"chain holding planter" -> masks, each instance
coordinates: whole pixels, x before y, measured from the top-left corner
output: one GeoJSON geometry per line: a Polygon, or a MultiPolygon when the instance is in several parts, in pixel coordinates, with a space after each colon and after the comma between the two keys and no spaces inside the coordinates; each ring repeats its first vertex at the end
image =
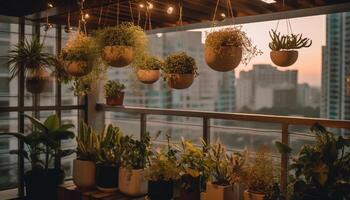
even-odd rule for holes
{"type": "MultiPolygon", "coordinates": [[[[298,57],[298,53],[297,49],[306,48],[310,47],[312,44],[312,40],[308,38],[304,38],[302,34],[293,34],[292,27],[289,19],[286,19],[287,32],[286,36],[278,32],[279,20],[275,29],[276,30],[270,30],[269,34],[272,41],[269,43],[269,47],[272,51],[270,53],[270,57],[273,63],[278,66],[283,67],[287,67],[293,65],[297,61],[298,57]]],[[[283,0],[283,9],[285,6],[285,1],[283,0]]]]}

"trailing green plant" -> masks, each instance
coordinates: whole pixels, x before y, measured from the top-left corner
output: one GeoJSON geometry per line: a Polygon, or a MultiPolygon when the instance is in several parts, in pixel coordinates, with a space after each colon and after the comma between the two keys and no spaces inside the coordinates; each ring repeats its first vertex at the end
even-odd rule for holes
{"type": "Polygon", "coordinates": [[[10,67],[10,73],[11,75],[10,80],[17,76],[22,69],[25,75],[30,71],[38,71],[42,69],[47,68],[53,65],[54,59],[53,55],[44,52],[44,44],[40,42],[39,38],[35,38],[31,40],[26,40],[15,45],[14,48],[10,51],[8,56],[2,56],[8,58],[8,64],[10,67]]]}
{"type": "Polygon", "coordinates": [[[163,69],[164,63],[163,61],[154,56],[152,56],[146,53],[139,53],[141,54],[137,55],[132,64],[132,65],[135,69],[150,70],[158,70],[163,69]]]}
{"type": "Polygon", "coordinates": [[[83,122],[81,122],[79,128],[78,136],[76,137],[77,145],[77,157],[79,160],[90,161],[94,161],[96,160],[97,150],[97,138],[98,138],[97,134],[93,129],[83,122]]]}
{"type": "MultiPolygon", "coordinates": [[[[294,158],[290,168],[293,174],[291,178],[291,183],[293,187],[293,191],[291,196],[291,200],[336,200],[350,199],[350,152],[348,151],[350,146],[350,138],[345,138],[328,131],[322,126],[317,123],[311,127],[311,131],[315,136],[317,141],[313,144],[303,146],[298,156],[294,158]]],[[[289,152],[279,151],[282,153],[287,153],[289,152]]]]}
{"type": "Polygon", "coordinates": [[[246,65],[249,63],[252,58],[258,55],[260,55],[263,53],[255,46],[254,46],[251,40],[244,31],[241,30],[241,26],[235,26],[237,27],[226,28],[215,31],[212,32],[208,34],[205,43],[205,47],[207,48],[211,48],[216,54],[220,55],[220,54],[225,47],[238,47],[242,48],[242,63],[246,65]]]}
{"type": "Polygon", "coordinates": [[[122,147],[123,152],[121,156],[121,165],[129,169],[145,169],[147,166],[148,161],[148,157],[152,154],[151,147],[150,138],[149,134],[147,134],[143,136],[142,135],[141,140],[136,140],[134,139],[130,136],[126,136],[123,138],[122,147]]]}
{"type": "Polygon", "coordinates": [[[274,183],[272,187],[269,191],[269,192],[266,193],[264,197],[264,200],[286,200],[285,196],[281,193],[279,186],[277,183],[274,183]]]}
{"type": "Polygon", "coordinates": [[[97,163],[103,165],[111,166],[115,166],[119,164],[120,162],[120,157],[122,153],[121,143],[122,139],[122,133],[119,129],[118,127],[115,127],[111,125],[107,126],[109,127],[103,129],[99,135],[98,133],[97,142],[97,163]]]}
{"type": "Polygon", "coordinates": [[[195,59],[189,56],[184,52],[177,52],[179,53],[174,53],[169,55],[165,60],[165,64],[163,68],[163,71],[168,74],[194,74],[196,77],[198,74],[198,69],[196,65],[195,59]]]}
{"type": "Polygon", "coordinates": [[[271,30],[269,33],[270,37],[272,41],[269,44],[270,49],[274,51],[289,50],[297,49],[306,48],[310,47],[312,44],[312,40],[308,38],[303,38],[303,35],[301,34],[296,34],[282,35],[279,31],[277,34],[276,30],[271,30]]]}
{"type": "Polygon", "coordinates": [[[271,188],[272,188],[276,178],[275,175],[275,169],[272,156],[268,148],[268,147],[264,146],[264,145],[259,148],[253,161],[247,164],[247,166],[245,169],[244,179],[244,183],[246,186],[249,192],[265,194],[269,192],[271,188]]]}
{"type": "Polygon", "coordinates": [[[105,95],[107,98],[110,97],[114,97],[119,96],[117,95],[125,89],[125,85],[121,83],[118,81],[116,81],[108,80],[106,84],[104,86],[105,95]]]}

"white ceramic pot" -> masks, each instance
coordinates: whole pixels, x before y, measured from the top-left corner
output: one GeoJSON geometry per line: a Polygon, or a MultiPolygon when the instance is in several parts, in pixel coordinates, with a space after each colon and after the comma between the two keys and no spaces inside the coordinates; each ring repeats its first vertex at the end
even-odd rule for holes
{"type": "Polygon", "coordinates": [[[207,184],[206,193],[206,199],[209,200],[234,200],[234,191],[232,186],[231,185],[227,186],[222,186],[213,184],[208,182],[207,184]]]}
{"type": "Polygon", "coordinates": [[[266,195],[263,194],[253,193],[246,190],[245,190],[243,194],[244,196],[244,200],[264,200],[264,196],[266,195]]]}
{"type": "Polygon", "coordinates": [[[73,162],[73,181],[76,186],[80,189],[90,189],[95,187],[95,163],[91,161],[84,161],[77,159],[76,158],[73,162]]]}
{"type": "Polygon", "coordinates": [[[135,170],[131,170],[121,167],[119,170],[119,190],[123,193],[130,196],[141,196],[147,194],[148,188],[148,182],[144,177],[144,170],[142,169],[135,170]]]}

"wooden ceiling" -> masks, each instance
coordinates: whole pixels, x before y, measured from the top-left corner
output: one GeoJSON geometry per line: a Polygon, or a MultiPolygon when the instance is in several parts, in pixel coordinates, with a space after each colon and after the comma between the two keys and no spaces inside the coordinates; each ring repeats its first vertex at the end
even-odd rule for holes
{"type": "MultiPolygon", "coordinates": [[[[79,0],[0,0],[0,15],[17,17],[24,16],[27,20],[35,22],[45,22],[48,15],[49,22],[55,24],[67,25],[68,13],[70,13],[70,22],[72,26],[76,26],[80,15],[78,2],[79,0]],[[52,2],[54,7],[47,9],[48,2],[52,2]]],[[[178,23],[179,13],[179,1],[183,1],[183,24],[190,24],[210,21],[212,19],[217,0],[146,0],[154,5],[151,11],[151,20],[153,28],[175,27],[178,23]],[[166,11],[169,6],[175,7],[173,14],[168,14],[166,11]]],[[[239,18],[250,16],[255,16],[280,12],[284,12],[294,10],[300,10],[310,8],[314,8],[347,3],[350,4],[350,0],[285,0],[283,7],[283,0],[274,0],[277,2],[270,4],[266,3],[261,0],[231,0],[234,16],[239,18]]],[[[118,0],[85,0],[84,7],[84,12],[89,13],[90,17],[88,20],[87,27],[93,29],[104,26],[112,26],[117,24],[118,12],[118,0]]],[[[137,24],[140,18],[139,24],[144,27],[145,21],[145,8],[141,9],[139,6],[140,3],[145,3],[145,0],[119,0],[119,21],[133,21],[137,24]]],[[[221,20],[221,13],[227,14],[227,7],[226,0],[220,0],[216,19],[221,20]]]]}

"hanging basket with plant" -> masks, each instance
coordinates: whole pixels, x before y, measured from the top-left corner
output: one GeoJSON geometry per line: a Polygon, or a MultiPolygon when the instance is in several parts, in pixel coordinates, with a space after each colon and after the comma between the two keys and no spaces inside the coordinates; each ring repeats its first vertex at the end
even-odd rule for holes
{"type": "Polygon", "coordinates": [[[142,29],[138,26],[136,26],[131,23],[123,23],[115,27],[108,27],[103,29],[96,32],[96,37],[100,47],[102,59],[109,65],[115,67],[123,67],[129,65],[133,61],[136,50],[145,48],[147,43],[147,39],[145,34],[142,29]]]}
{"type": "Polygon", "coordinates": [[[196,64],[195,59],[189,56],[184,52],[178,52],[180,53],[175,53],[171,54],[165,59],[165,63],[163,69],[165,78],[168,84],[171,88],[178,89],[185,89],[191,86],[193,82],[195,77],[198,76],[198,71],[196,64]]]}
{"type": "Polygon", "coordinates": [[[145,54],[142,54],[144,55],[137,56],[132,64],[134,68],[138,80],[145,84],[150,84],[154,83],[159,79],[160,75],[160,69],[162,69],[164,65],[164,63],[159,59],[153,56],[145,54]]]}
{"type": "Polygon", "coordinates": [[[61,52],[60,58],[63,62],[66,72],[72,76],[77,77],[85,76],[90,73],[93,69],[95,63],[98,58],[98,53],[97,46],[93,38],[86,35],[78,32],[74,36],[70,38],[66,45],[61,52]]]}
{"type": "Polygon", "coordinates": [[[303,38],[303,34],[293,34],[283,35],[275,30],[271,30],[269,33],[272,41],[269,44],[270,49],[272,50],[270,53],[270,57],[273,63],[281,67],[285,67],[293,65],[297,60],[298,58],[298,52],[297,50],[305,47],[306,48],[310,47],[312,45],[312,41],[308,38],[303,38]]]}
{"type": "Polygon", "coordinates": [[[44,44],[39,41],[40,40],[36,38],[29,41],[27,40],[16,45],[14,49],[10,51],[8,56],[5,57],[9,59],[7,64],[10,66],[10,70],[11,76],[10,80],[19,75],[22,70],[24,74],[25,82],[27,91],[34,94],[38,94],[44,91],[48,84],[49,84],[50,76],[47,70],[54,62],[54,57],[50,54],[44,52],[44,44]]]}
{"type": "Polygon", "coordinates": [[[247,37],[246,32],[242,31],[240,27],[232,27],[223,29],[209,33],[206,39],[205,44],[205,50],[204,52],[205,60],[209,67],[217,71],[224,72],[230,71],[237,67],[241,62],[246,65],[247,65],[252,58],[262,53],[257,47],[253,45],[251,39],[247,37]]]}
{"type": "Polygon", "coordinates": [[[121,83],[118,81],[113,81],[109,80],[104,86],[104,88],[106,100],[107,105],[115,106],[118,105],[123,105],[124,95],[124,93],[125,85],[121,83]]]}

